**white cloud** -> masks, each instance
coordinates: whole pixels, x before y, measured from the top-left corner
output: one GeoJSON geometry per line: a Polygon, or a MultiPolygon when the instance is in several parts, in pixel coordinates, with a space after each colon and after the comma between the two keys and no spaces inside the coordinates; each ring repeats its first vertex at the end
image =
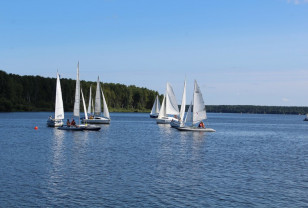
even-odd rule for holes
{"type": "Polygon", "coordinates": [[[289,102],[289,99],[287,98],[282,98],[282,101],[285,102],[289,102]]]}

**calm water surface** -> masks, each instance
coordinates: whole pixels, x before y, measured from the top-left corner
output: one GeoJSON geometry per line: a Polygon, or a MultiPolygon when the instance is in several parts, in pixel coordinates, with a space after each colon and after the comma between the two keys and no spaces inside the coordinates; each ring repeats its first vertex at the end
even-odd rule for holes
{"type": "Polygon", "coordinates": [[[52,113],[0,113],[0,207],[117,207],[308,207],[308,122],[303,122],[303,116],[286,115],[208,114],[208,126],[217,130],[216,133],[181,132],[163,125],[158,125],[147,114],[131,113],[111,113],[112,121],[110,125],[103,125],[100,132],[69,132],[46,127],[46,119],[52,113]],[[33,129],[38,125],[38,130],[33,129]]]}

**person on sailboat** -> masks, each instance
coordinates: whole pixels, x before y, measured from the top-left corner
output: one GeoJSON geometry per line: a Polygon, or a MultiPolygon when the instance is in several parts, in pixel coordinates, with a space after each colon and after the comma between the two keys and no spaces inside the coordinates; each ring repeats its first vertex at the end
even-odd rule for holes
{"type": "Polygon", "coordinates": [[[205,126],[202,120],[201,122],[200,122],[198,127],[201,128],[205,128],[205,126]]]}
{"type": "Polygon", "coordinates": [[[67,119],[67,123],[66,123],[69,128],[71,124],[69,120],[70,119],[67,119]]]}
{"type": "Polygon", "coordinates": [[[75,124],[74,118],[71,123],[71,127],[72,126],[76,127],[76,122],[75,124]]]}

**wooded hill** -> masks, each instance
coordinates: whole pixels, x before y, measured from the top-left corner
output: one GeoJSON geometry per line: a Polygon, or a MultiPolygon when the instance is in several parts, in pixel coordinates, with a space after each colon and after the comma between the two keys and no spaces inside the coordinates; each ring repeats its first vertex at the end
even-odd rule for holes
{"type": "MultiPolygon", "coordinates": [[[[5,72],[0,70],[0,111],[4,112],[17,111],[54,111],[55,96],[56,88],[56,78],[46,78],[38,76],[23,76],[12,74],[8,74],[5,72]]],[[[122,84],[106,83],[101,83],[102,88],[110,111],[125,111],[140,112],[149,111],[152,107],[156,96],[159,92],[143,88],[137,87],[133,85],[127,86],[122,84]]],[[[75,87],[76,83],[75,80],[69,79],[61,79],[62,96],[63,98],[64,108],[66,112],[72,111],[74,105],[75,87]]],[[[91,84],[92,86],[92,99],[95,96],[96,82],[81,81],[81,86],[87,103],[88,103],[89,91],[91,84]]]]}
{"type": "MultiPolygon", "coordinates": [[[[54,111],[54,107],[56,86],[56,78],[46,78],[38,76],[23,76],[12,74],[8,74],[0,69],[0,112],[21,111],[54,111]]],[[[127,112],[149,112],[152,107],[156,96],[159,92],[143,88],[137,87],[133,85],[127,86],[122,84],[106,83],[101,84],[110,111],[127,112]]],[[[207,112],[228,113],[244,113],[267,114],[304,114],[308,113],[308,107],[295,107],[273,106],[236,105],[207,105],[206,108],[207,112]]],[[[75,80],[69,79],[61,79],[61,86],[65,112],[68,112],[73,110],[75,92],[75,80]]],[[[81,81],[81,87],[85,96],[86,104],[88,103],[89,89],[92,84],[92,95],[95,95],[96,82],[81,81]]],[[[162,103],[163,95],[160,95],[160,100],[162,103]]],[[[187,111],[188,106],[186,106],[187,111]]]]}

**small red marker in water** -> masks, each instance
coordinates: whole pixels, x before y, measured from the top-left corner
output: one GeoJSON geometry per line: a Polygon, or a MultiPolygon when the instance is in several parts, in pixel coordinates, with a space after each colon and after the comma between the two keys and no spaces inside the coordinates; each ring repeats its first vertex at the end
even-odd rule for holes
{"type": "Polygon", "coordinates": [[[36,126],[33,128],[36,130],[38,130],[38,127],[36,126]]]}

